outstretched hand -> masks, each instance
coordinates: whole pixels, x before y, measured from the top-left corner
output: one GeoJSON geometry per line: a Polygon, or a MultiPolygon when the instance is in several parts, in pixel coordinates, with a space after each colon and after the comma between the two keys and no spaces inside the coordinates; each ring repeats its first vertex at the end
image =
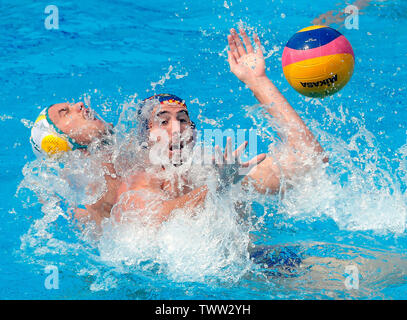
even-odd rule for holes
{"type": "Polygon", "coordinates": [[[250,160],[246,162],[241,162],[240,158],[249,143],[247,141],[242,144],[232,153],[232,139],[228,137],[225,149],[225,153],[223,155],[218,145],[215,148],[215,153],[214,162],[217,169],[219,173],[220,181],[220,187],[221,189],[238,182],[246,176],[252,168],[256,166],[260,163],[266,158],[266,154],[260,154],[254,157],[250,160]]]}
{"type": "Polygon", "coordinates": [[[245,29],[240,29],[240,35],[243,40],[243,44],[235,29],[232,28],[229,35],[227,37],[230,50],[228,50],[228,61],[230,66],[230,70],[242,81],[246,84],[249,85],[258,78],[265,77],[265,62],[261,47],[261,43],[257,34],[254,34],[254,41],[258,47],[256,51],[254,49],[249,38],[244,30],[245,29]]]}

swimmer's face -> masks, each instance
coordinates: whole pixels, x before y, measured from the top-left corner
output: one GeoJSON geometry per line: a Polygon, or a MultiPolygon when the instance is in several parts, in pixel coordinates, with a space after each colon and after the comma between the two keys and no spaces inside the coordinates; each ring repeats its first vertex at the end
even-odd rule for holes
{"type": "Polygon", "coordinates": [[[182,149],[193,141],[192,124],[186,107],[173,103],[165,102],[156,106],[153,110],[152,117],[149,122],[150,136],[154,136],[159,138],[155,141],[164,140],[169,142],[165,145],[169,150],[169,158],[172,159],[173,155],[182,153],[182,149]],[[166,138],[161,136],[166,135],[166,138]]]}
{"type": "Polygon", "coordinates": [[[106,131],[106,126],[104,122],[94,117],[93,113],[88,108],[87,109],[81,101],[77,103],[61,103],[51,106],[48,112],[50,118],[57,127],[78,143],[83,145],[87,145],[95,139],[100,138],[106,131]]]}

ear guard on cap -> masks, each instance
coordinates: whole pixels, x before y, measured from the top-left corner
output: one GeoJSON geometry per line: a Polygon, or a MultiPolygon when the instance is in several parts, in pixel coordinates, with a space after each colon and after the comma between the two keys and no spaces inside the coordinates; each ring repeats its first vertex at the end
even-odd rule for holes
{"type": "Polygon", "coordinates": [[[37,157],[47,156],[49,157],[60,153],[69,151],[81,148],[81,149],[86,148],[86,146],[78,144],[71,138],[64,133],[58,128],[55,125],[51,120],[48,115],[48,109],[51,107],[46,107],[48,108],[43,109],[40,114],[35,121],[34,125],[31,130],[30,142],[32,146],[33,151],[37,157]]]}

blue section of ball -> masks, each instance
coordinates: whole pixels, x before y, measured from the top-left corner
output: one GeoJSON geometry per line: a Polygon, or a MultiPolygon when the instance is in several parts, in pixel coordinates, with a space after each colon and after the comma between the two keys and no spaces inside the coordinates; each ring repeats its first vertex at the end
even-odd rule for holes
{"type": "Polygon", "coordinates": [[[342,35],[334,29],[327,27],[323,28],[300,32],[297,32],[288,42],[286,46],[292,49],[299,50],[306,50],[316,48],[325,45],[342,35]]]}

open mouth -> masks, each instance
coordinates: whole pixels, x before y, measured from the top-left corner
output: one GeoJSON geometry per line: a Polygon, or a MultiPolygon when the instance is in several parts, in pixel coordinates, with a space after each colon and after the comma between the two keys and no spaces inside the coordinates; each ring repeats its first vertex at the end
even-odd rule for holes
{"type": "Polygon", "coordinates": [[[176,150],[181,151],[183,149],[185,144],[184,141],[180,141],[182,142],[172,144],[169,146],[169,150],[172,151],[178,151],[176,150]]]}

